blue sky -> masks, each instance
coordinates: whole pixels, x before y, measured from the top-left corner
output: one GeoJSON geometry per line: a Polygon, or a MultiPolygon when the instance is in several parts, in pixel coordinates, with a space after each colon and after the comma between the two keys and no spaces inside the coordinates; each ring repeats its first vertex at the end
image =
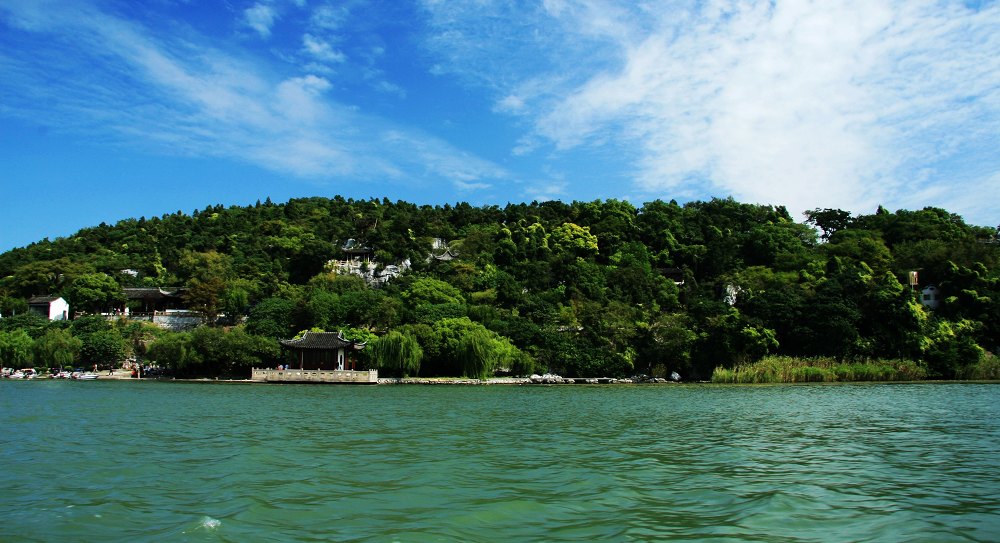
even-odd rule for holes
{"type": "Polygon", "coordinates": [[[1000,2],[935,0],[708,1],[497,0],[151,0],[132,2],[92,0],[3,0],[0,11],[0,251],[72,233],[83,227],[135,217],[304,196],[386,197],[430,204],[465,201],[478,205],[549,199],[693,200],[732,196],[739,201],[783,205],[799,220],[806,209],[829,207],[870,214],[880,204],[892,209],[937,206],[962,215],[973,224],[996,226],[1000,215],[1000,2]]]}

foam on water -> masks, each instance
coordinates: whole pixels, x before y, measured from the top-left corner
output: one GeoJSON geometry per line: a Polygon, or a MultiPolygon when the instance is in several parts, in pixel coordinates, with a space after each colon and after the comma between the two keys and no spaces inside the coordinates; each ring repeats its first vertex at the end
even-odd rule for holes
{"type": "Polygon", "coordinates": [[[199,527],[210,530],[214,530],[221,525],[221,521],[207,516],[204,516],[199,527]]]}

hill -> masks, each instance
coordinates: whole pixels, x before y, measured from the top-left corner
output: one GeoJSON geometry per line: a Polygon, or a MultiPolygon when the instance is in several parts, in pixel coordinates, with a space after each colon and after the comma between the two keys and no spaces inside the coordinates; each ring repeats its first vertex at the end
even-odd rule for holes
{"type": "MultiPolygon", "coordinates": [[[[257,342],[244,362],[203,354],[175,367],[199,374],[242,372],[247,364],[277,361],[276,340],[307,329],[341,330],[369,340],[397,336],[420,347],[420,375],[456,375],[470,372],[464,349],[487,345],[489,372],[548,370],[572,376],[647,374],[708,378],[716,366],[731,367],[770,354],[855,360],[880,358],[919,360],[932,376],[955,377],[996,350],[1000,331],[1000,247],[997,229],[968,225],[958,216],[937,208],[858,215],[828,209],[809,211],[805,224],[795,222],[784,208],[717,199],[687,203],[655,201],[636,207],[625,201],[549,202],[476,207],[467,204],[420,206],[401,201],[301,198],[280,205],[269,201],[246,207],[209,207],[204,210],[102,224],[56,240],[44,240],[0,255],[0,341],[21,331],[36,342],[55,329],[84,337],[74,323],[32,323],[24,314],[31,295],[64,296],[75,313],[103,313],[128,305],[122,287],[169,287],[181,290],[185,304],[215,326],[177,334],[192,345],[237,333],[257,342]],[[934,310],[922,303],[921,288],[934,284],[941,298],[934,310]],[[908,284],[912,271],[918,272],[918,285],[908,284]]],[[[171,334],[112,325],[123,339],[125,352],[139,353],[171,334]]]]}

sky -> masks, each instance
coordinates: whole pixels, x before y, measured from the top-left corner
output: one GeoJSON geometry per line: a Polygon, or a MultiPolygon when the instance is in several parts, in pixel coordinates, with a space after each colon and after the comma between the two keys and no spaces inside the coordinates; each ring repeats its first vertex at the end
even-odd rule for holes
{"type": "Polygon", "coordinates": [[[430,205],[460,202],[487,205],[549,200],[627,199],[637,206],[655,199],[688,201],[730,196],[742,202],[785,206],[797,221],[806,209],[837,208],[869,215],[881,204],[889,210],[941,207],[983,227],[1000,223],[1000,0],[647,1],[563,0],[1,0],[0,5],[0,252],[120,219],[300,197],[386,198],[430,205]]]}

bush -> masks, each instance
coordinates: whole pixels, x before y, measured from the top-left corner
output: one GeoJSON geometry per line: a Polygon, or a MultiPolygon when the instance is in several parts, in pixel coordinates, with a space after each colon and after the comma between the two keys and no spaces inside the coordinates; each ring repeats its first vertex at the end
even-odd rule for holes
{"type": "Polygon", "coordinates": [[[1000,358],[992,353],[985,353],[979,361],[965,367],[957,373],[957,377],[961,379],[976,380],[1000,380],[1000,358]]]}

